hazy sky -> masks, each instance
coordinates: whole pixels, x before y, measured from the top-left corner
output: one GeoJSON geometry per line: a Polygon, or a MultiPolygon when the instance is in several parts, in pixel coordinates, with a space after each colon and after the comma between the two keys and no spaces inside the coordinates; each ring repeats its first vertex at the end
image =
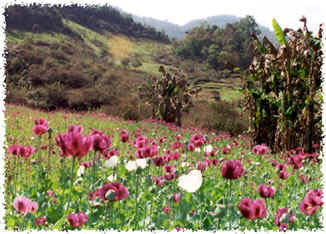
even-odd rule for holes
{"type": "MultiPolygon", "coordinates": [[[[209,16],[224,14],[229,14],[241,17],[252,14],[258,23],[271,28],[272,18],[276,18],[282,28],[287,27],[296,29],[303,24],[298,21],[302,15],[306,16],[308,23],[308,28],[316,32],[320,23],[326,23],[326,0],[241,0],[187,0],[105,0],[55,0],[51,1],[41,0],[34,0],[32,2],[49,3],[63,3],[68,4],[72,3],[87,4],[103,4],[107,3],[111,5],[119,7],[127,12],[141,16],[146,16],[182,25],[193,19],[205,18],[209,16]]],[[[31,2],[31,1],[7,0],[7,3],[31,2]]]]}
{"type": "Polygon", "coordinates": [[[204,18],[210,16],[222,14],[230,14],[242,17],[248,15],[248,14],[253,16],[259,24],[272,28],[271,23],[273,16],[277,20],[282,27],[289,27],[296,29],[303,24],[298,21],[302,15],[306,16],[310,30],[316,31],[320,23],[325,23],[326,5],[326,1],[318,0],[267,0],[246,0],[225,0],[221,1],[215,0],[155,0],[110,0],[109,3],[119,7],[128,12],[142,16],[147,16],[163,20],[182,25],[193,19],[204,18]]]}

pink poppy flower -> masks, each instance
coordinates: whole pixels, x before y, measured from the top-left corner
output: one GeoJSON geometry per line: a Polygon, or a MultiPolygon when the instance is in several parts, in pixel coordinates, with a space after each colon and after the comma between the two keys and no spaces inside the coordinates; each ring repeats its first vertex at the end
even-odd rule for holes
{"type": "Polygon", "coordinates": [[[111,190],[113,193],[114,191],[114,198],[110,201],[115,201],[122,200],[128,197],[129,195],[128,189],[121,184],[117,182],[114,182],[110,184],[106,184],[99,189],[98,190],[98,196],[104,201],[106,201],[107,200],[106,195],[109,190],[111,190]]]}
{"type": "Polygon", "coordinates": [[[35,221],[35,225],[37,226],[41,226],[45,224],[47,220],[47,218],[45,217],[39,217],[41,218],[36,218],[35,221]]]}
{"type": "Polygon", "coordinates": [[[266,216],[267,212],[265,204],[266,203],[262,200],[255,200],[254,202],[255,214],[256,218],[264,218],[266,216]]]}
{"type": "Polygon", "coordinates": [[[289,161],[288,159],[289,164],[291,164],[292,165],[294,169],[298,169],[302,167],[302,163],[305,158],[305,156],[301,154],[297,154],[299,155],[294,155],[290,156],[289,161]]]}
{"type": "Polygon", "coordinates": [[[36,212],[38,209],[38,203],[36,202],[30,202],[29,211],[32,213],[36,212]]]}
{"type": "Polygon", "coordinates": [[[260,195],[261,196],[264,198],[273,197],[276,191],[275,187],[262,184],[257,187],[257,191],[260,195]]]}
{"type": "Polygon", "coordinates": [[[249,198],[245,198],[241,200],[239,205],[238,208],[243,216],[248,219],[255,219],[255,213],[253,207],[253,201],[249,198]]]}
{"type": "Polygon", "coordinates": [[[299,177],[301,181],[302,184],[305,184],[309,182],[309,177],[304,175],[305,174],[300,174],[299,177]]]}
{"type": "Polygon", "coordinates": [[[319,207],[323,205],[322,196],[322,192],[320,189],[316,189],[314,190],[310,190],[306,195],[303,201],[301,202],[299,207],[301,211],[307,215],[312,215],[319,207]]]}
{"type": "Polygon", "coordinates": [[[284,232],[288,230],[288,224],[286,223],[282,223],[280,226],[280,231],[284,231],[284,232]]]}
{"type": "Polygon", "coordinates": [[[85,162],[79,162],[80,167],[81,166],[84,166],[86,168],[91,168],[93,164],[93,161],[87,161],[85,162]]]}
{"type": "Polygon", "coordinates": [[[176,178],[176,174],[174,172],[172,173],[165,173],[164,175],[164,179],[168,181],[170,181],[176,178]]]}
{"type": "Polygon", "coordinates": [[[265,202],[262,200],[252,200],[249,198],[245,198],[241,200],[240,203],[238,207],[243,216],[248,219],[252,219],[263,218],[265,217],[267,212],[266,209],[265,202]]]}
{"type": "Polygon", "coordinates": [[[187,145],[187,151],[189,152],[193,152],[195,149],[196,148],[194,144],[191,143],[187,145]]]}
{"type": "Polygon", "coordinates": [[[280,179],[283,179],[284,180],[288,178],[289,176],[288,172],[285,170],[281,170],[278,175],[280,179]]]}
{"type": "Polygon", "coordinates": [[[203,172],[204,171],[208,168],[208,162],[205,160],[201,161],[197,161],[196,166],[197,169],[203,172]]]}
{"type": "Polygon", "coordinates": [[[155,157],[157,158],[153,158],[153,164],[156,166],[164,166],[167,161],[164,157],[155,157]]]}
{"type": "Polygon", "coordinates": [[[19,196],[15,198],[13,202],[13,205],[16,210],[22,214],[24,214],[30,212],[30,210],[31,200],[23,196],[19,196]]]}
{"type": "Polygon", "coordinates": [[[123,142],[127,142],[129,139],[129,135],[127,131],[128,130],[123,129],[120,133],[120,140],[123,142]]]}
{"type": "Polygon", "coordinates": [[[244,175],[244,169],[240,161],[238,160],[229,160],[225,162],[224,161],[221,167],[222,176],[227,179],[236,179],[244,175]]]}
{"type": "Polygon", "coordinates": [[[82,136],[81,131],[82,133],[82,127],[78,125],[79,126],[76,126],[72,125],[68,127],[68,133],[60,134],[56,137],[56,141],[57,145],[61,148],[61,155],[62,157],[66,157],[71,156],[81,158],[87,154],[93,147],[93,136],[82,136]]]}
{"type": "Polygon", "coordinates": [[[203,145],[205,142],[205,140],[202,134],[198,133],[193,135],[192,135],[190,139],[190,142],[196,146],[194,147],[199,147],[203,145]]]}
{"type": "Polygon", "coordinates": [[[78,212],[80,213],[72,213],[69,215],[68,215],[67,219],[69,222],[73,227],[77,227],[81,226],[87,222],[88,220],[88,218],[87,214],[83,212],[78,212]]]}
{"type": "Polygon", "coordinates": [[[39,136],[42,135],[48,131],[48,124],[46,120],[42,118],[41,118],[37,120],[35,120],[35,125],[33,127],[33,132],[37,135],[39,136]]]}
{"type": "Polygon", "coordinates": [[[175,193],[174,191],[173,196],[173,200],[176,204],[177,203],[179,202],[181,197],[181,193],[179,192],[180,193],[175,193]]]}
{"type": "Polygon", "coordinates": [[[35,152],[35,148],[31,146],[21,146],[20,149],[20,156],[24,158],[28,158],[29,157],[35,152]]]}
{"type": "Polygon", "coordinates": [[[8,147],[8,152],[13,155],[20,155],[20,151],[21,147],[15,144],[8,147]]]}
{"type": "Polygon", "coordinates": [[[230,152],[230,148],[229,148],[225,146],[226,147],[223,147],[222,153],[224,154],[228,154],[230,152]]]}
{"type": "Polygon", "coordinates": [[[83,131],[83,127],[80,125],[69,125],[67,128],[67,132],[70,133],[80,133],[80,135],[83,131]]]}
{"type": "Polygon", "coordinates": [[[105,136],[101,131],[94,129],[93,128],[91,135],[93,138],[93,148],[96,152],[97,151],[103,152],[112,145],[112,142],[109,136],[105,136]]]}
{"type": "Polygon", "coordinates": [[[260,145],[258,145],[254,146],[252,152],[255,154],[261,155],[266,154],[269,150],[268,146],[267,146],[264,144],[260,145]]]}
{"type": "Polygon", "coordinates": [[[171,207],[169,206],[165,206],[163,209],[163,211],[167,214],[169,214],[171,210],[171,207]]]}
{"type": "Polygon", "coordinates": [[[164,181],[164,177],[162,176],[158,177],[152,176],[152,180],[155,185],[159,186],[159,187],[163,185],[164,181]]]}
{"type": "Polygon", "coordinates": [[[43,125],[47,127],[48,127],[48,123],[44,118],[40,118],[40,119],[35,120],[34,124],[35,122],[35,125],[43,125]]]}
{"type": "Polygon", "coordinates": [[[33,213],[38,210],[38,206],[37,202],[34,202],[27,198],[23,196],[19,196],[15,198],[13,202],[13,205],[16,210],[22,214],[29,213],[33,213]]]}
{"type": "Polygon", "coordinates": [[[163,168],[163,172],[168,173],[174,173],[176,166],[175,165],[171,166],[173,165],[165,165],[163,168]]]}

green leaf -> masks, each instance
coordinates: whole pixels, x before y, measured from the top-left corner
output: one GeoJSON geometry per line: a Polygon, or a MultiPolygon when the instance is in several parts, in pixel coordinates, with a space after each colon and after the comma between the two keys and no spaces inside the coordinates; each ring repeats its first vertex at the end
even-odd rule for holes
{"type": "Polygon", "coordinates": [[[274,31],[275,35],[277,39],[281,46],[282,45],[286,45],[286,41],[285,36],[282,29],[276,20],[273,17],[272,24],[274,31]]]}
{"type": "Polygon", "coordinates": [[[8,216],[7,221],[7,226],[10,228],[8,229],[14,228],[17,222],[17,218],[13,216],[8,216]]]}
{"type": "Polygon", "coordinates": [[[60,230],[60,227],[61,229],[63,225],[66,220],[66,218],[67,217],[63,216],[56,222],[56,224],[52,226],[51,230],[53,231],[54,230],[60,230]]]}

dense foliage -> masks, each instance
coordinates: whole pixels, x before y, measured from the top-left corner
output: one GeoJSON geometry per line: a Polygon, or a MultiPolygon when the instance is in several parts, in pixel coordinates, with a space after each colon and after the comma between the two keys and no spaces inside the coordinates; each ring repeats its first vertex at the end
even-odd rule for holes
{"type": "Polygon", "coordinates": [[[243,18],[238,22],[231,24],[227,24],[223,29],[215,25],[204,24],[191,30],[187,35],[184,40],[175,43],[175,51],[178,56],[185,58],[191,58],[197,60],[205,61],[212,67],[218,70],[225,68],[227,63],[230,63],[245,70],[249,65],[253,57],[253,53],[250,47],[251,42],[250,37],[251,33],[255,33],[259,34],[260,32],[257,24],[253,17],[249,16],[243,18]]]}
{"type": "Polygon", "coordinates": [[[301,18],[304,26],[296,31],[288,28],[282,30],[276,21],[273,20],[274,29],[280,44],[280,48],[276,49],[272,43],[265,37],[261,43],[254,34],[253,37],[255,44],[256,55],[250,67],[250,73],[245,82],[246,106],[250,116],[250,127],[249,131],[255,143],[267,143],[276,151],[291,149],[298,144],[310,153],[313,149],[312,145],[315,143],[319,144],[321,140],[321,120],[322,116],[321,112],[322,96],[321,84],[322,49],[322,28],[320,28],[317,36],[313,36],[306,26],[306,18],[301,18]]]}
{"type": "Polygon", "coordinates": [[[123,14],[118,10],[113,7],[105,5],[103,6],[91,6],[83,7],[76,4],[67,6],[55,5],[54,6],[37,4],[35,3],[29,6],[12,5],[5,9],[5,18],[7,26],[7,30],[17,29],[21,30],[39,32],[49,31],[56,32],[61,32],[71,34],[71,31],[62,25],[62,19],[67,19],[101,33],[106,32],[119,33],[134,37],[150,39],[165,42],[169,42],[168,36],[162,32],[156,30],[152,27],[146,27],[140,23],[135,22],[130,16],[123,14]]]}

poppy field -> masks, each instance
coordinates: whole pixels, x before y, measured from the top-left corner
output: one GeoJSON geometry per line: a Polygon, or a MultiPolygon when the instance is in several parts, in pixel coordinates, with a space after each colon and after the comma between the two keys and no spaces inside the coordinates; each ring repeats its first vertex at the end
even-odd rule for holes
{"type": "Polygon", "coordinates": [[[106,230],[111,229],[123,231],[132,230],[148,231],[153,230],[181,231],[188,230],[271,230],[275,231],[300,230],[317,230],[323,228],[322,217],[323,195],[320,145],[314,144],[314,153],[305,153],[300,146],[287,152],[273,154],[265,144],[250,147],[248,139],[242,135],[231,137],[228,133],[218,134],[194,128],[189,129],[151,120],[139,122],[125,121],[99,113],[42,112],[22,106],[5,105],[6,140],[5,145],[5,224],[7,230],[106,230]]]}

